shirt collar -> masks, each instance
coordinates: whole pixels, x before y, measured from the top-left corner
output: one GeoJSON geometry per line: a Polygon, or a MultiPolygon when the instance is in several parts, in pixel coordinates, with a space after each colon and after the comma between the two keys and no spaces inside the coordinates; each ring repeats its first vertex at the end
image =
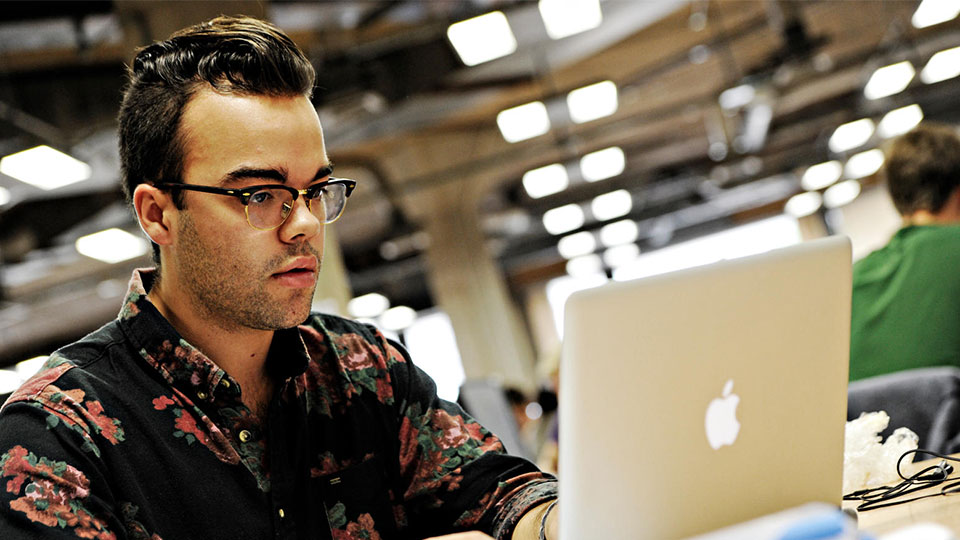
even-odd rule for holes
{"type": "MultiPolygon", "coordinates": [[[[213,401],[216,395],[222,397],[239,396],[239,387],[228,374],[199,350],[186,341],[150,301],[146,295],[156,279],[156,270],[151,268],[133,270],[124,303],[118,316],[120,326],[125,335],[148,364],[160,373],[169,383],[182,391],[203,401],[213,401]]],[[[267,359],[267,372],[279,382],[300,374],[306,370],[309,357],[298,327],[275,331],[267,359]]]]}

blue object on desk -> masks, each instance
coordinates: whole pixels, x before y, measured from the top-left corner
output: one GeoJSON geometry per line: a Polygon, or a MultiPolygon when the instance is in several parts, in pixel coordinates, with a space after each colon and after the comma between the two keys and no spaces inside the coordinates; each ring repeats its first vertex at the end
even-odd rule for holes
{"type": "Polygon", "coordinates": [[[838,511],[809,518],[789,527],[779,540],[824,540],[837,537],[844,533],[847,518],[843,512],[838,510],[838,511]]]}

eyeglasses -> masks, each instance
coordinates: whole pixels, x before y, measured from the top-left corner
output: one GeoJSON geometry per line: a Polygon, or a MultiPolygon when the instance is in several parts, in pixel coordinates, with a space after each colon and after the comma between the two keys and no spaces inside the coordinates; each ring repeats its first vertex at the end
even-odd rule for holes
{"type": "Polygon", "coordinates": [[[258,230],[266,231],[278,228],[285,222],[292,210],[294,202],[303,194],[308,208],[324,224],[332,223],[342,215],[346,201],[356,187],[356,181],[348,179],[330,177],[328,181],[317,183],[300,190],[288,186],[276,184],[251,186],[240,189],[229,189],[202,185],[164,182],[154,185],[159,189],[180,189],[231,196],[239,199],[244,206],[247,220],[251,227],[258,230]]]}

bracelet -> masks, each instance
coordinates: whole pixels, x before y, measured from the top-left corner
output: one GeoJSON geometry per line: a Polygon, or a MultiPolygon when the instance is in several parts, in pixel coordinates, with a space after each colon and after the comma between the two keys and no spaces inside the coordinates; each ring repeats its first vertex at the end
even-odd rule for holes
{"type": "Polygon", "coordinates": [[[548,516],[557,504],[559,500],[555,499],[548,506],[544,512],[541,518],[539,530],[539,540],[546,540],[545,531],[548,516]]]}

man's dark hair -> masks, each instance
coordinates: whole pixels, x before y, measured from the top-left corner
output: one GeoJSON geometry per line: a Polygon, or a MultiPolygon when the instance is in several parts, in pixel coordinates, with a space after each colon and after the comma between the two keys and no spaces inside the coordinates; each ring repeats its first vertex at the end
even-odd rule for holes
{"type": "MultiPolygon", "coordinates": [[[[221,16],[176,32],[167,39],[142,48],[138,51],[128,72],[128,79],[119,114],[119,145],[123,191],[129,202],[137,185],[144,182],[157,183],[181,180],[184,157],[184,137],[180,130],[180,122],[185,106],[198,90],[211,87],[218,92],[245,95],[291,96],[311,96],[316,72],[307,58],[291,39],[275,26],[253,18],[221,16]]],[[[176,193],[173,201],[182,208],[182,193],[176,193]]],[[[159,264],[159,247],[154,245],[154,259],[159,264]]]]}
{"type": "Polygon", "coordinates": [[[925,123],[894,140],[886,152],[885,171],[887,186],[895,206],[901,215],[907,216],[921,209],[935,213],[941,210],[949,197],[960,185],[960,137],[955,129],[946,125],[934,123],[925,123]]]}

